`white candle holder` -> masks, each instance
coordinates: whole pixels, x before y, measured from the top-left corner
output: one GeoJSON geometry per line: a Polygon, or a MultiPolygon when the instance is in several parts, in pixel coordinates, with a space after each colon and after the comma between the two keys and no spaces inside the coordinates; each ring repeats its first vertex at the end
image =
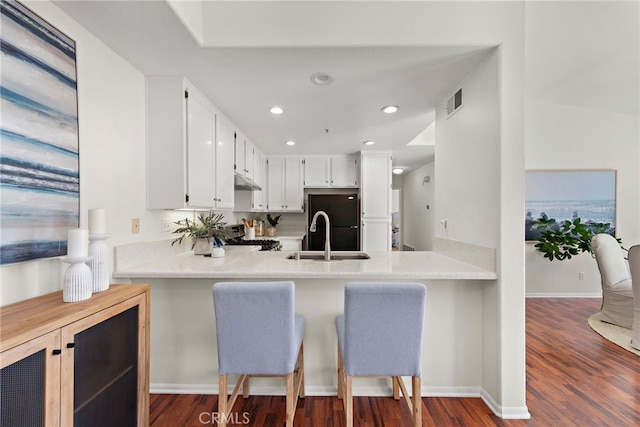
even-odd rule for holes
{"type": "Polygon", "coordinates": [[[106,234],[99,234],[95,235],[89,235],[90,244],[89,245],[88,252],[92,259],[87,263],[92,273],[92,289],[93,293],[105,291],[109,288],[110,281],[108,263],[108,247],[105,241],[112,235],[106,234]]]}
{"type": "Polygon", "coordinates": [[[89,299],[92,295],[92,277],[91,270],[86,263],[92,258],[88,256],[86,257],[65,257],[61,258],[62,261],[70,264],[65,273],[63,281],[63,302],[75,302],[89,299]]]}

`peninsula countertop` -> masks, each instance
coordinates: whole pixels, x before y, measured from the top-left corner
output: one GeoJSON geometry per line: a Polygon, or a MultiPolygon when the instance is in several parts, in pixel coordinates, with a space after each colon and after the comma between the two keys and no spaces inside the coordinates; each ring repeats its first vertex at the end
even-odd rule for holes
{"type": "Polygon", "coordinates": [[[286,259],[296,251],[253,251],[239,247],[227,247],[226,256],[221,258],[213,258],[195,255],[190,251],[177,254],[161,259],[149,260],[137,264],[128,262],[125,268],[116,268],[113,274],[113,278],[148,279],[160,278],[193,279],[238,279],[242,278],[255,279],[301,278],[308,279],[357,279],[380,280],[432,279],[471,280],[496,280],[497,273],[456,259],[438,252],[427,251],[419,252],[367,252],[371,259],[361,260],[342,260],[329,262],[316,260],[296,260],[286,259]]]}

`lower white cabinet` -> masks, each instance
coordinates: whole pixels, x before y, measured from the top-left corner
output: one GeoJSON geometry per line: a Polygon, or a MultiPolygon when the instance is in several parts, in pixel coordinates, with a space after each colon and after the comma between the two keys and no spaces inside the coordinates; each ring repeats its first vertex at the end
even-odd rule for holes
{"type": "Polygon", "coordinates": [[[282,246],[281,250],[302,251],[302,238],[286,237],[276,237],[276,240],[280,241],[282,246]]]}
{"type": "Polygon", "coordinates": [[[362,251],[369,252],[382,252],[391,250],[392,225],[391,221],[380,219],[363,219],[362,222],[361,236],[362,240],[362,251]]]}

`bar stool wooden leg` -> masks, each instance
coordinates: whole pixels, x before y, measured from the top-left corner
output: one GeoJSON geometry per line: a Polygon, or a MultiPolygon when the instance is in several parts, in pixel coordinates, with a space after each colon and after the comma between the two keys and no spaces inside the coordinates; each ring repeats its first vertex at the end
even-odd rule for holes
{"type": "Polygon", "coordinates": [[[337,372],[338,392],[338,396],[340,399],[344,399],[344,367],[340,348],[338,347],[338,368],[337,372]]]}
{"type": "Polygon", "coordinates": [[[346,380],[345,381],[345,395],[344,400],[346,423],[346,427],[353,427],[353,406],[352,383],[352,377],[348,375],[345,375],[346,380]]]}
{"type": "Polygon", "coordinates": [[[399,400],[400,396],[400,387],[398,381],[402,381],[400,377],[393,377],[392,375],[391,380],[392,380],[393,396],[395,400],[399,400]]]}
{"type": "Polygon", "coordinates": [[[219,375],[219,382],[218,405],[218,409],[217,413],[218,417],[218,426],[222,427],[226,427],[227,413],[227,375],[219,375]]]}
{"type": "Polygon", "coordinates": [[[415,375],[412,379],[412,408],[414,424],[414,427],[418,427],[422,426],[422,410],[421,387],[421,377],[415,375]]]}
{"type": "Polygon", "coordinates": [[[293,373],[291,373],[286,375],[286,427],[293,427],[293,420],[295,413],[295,398],[294,394],[293,373]]]}
{"type": "Polygon", "coordinates": [[[304,398],[305,396],[304,370],[304,345],[302,342],[299,350],[298,361],[298,374],[299,378],[298,379],[300,391],[299,393],[299,397],[304,398]]]}
{"type": "Polygon", "coordinates": [[[249,380],[250,376],[248,375],[247,375],[244,380],[242,384],[243,396],[243,398],[248,398],[250,394],[250,387],[249,380]]]}

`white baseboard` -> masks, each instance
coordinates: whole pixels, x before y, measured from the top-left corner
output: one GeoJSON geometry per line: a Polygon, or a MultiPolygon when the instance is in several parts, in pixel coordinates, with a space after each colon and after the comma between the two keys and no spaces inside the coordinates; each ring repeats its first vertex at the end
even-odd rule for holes
{"type": "MultiPolygon", "coordinates": [[[[501,407],[482,387],[476,386],[443,387],[433,386],[422,386],[421,391],[421,397],[466,397],[481,398],[496,416],[505,419],[530,419],[530,414],[527,407],[501,407]]],[[[218,394],[218,384],[179,384],[151,383],[150,388],[150,394],[218,394]]],[[[392,396],[392,390],[390,386],[375,385],[353,387],[353,396],[385,397],[392,396]]],[[[305,386],[305,396],[337,396],[337,386],[305,386]]],[[[284,386],[251,386],[251,395],[285,396],[284,386]]],[[[229,390],[233,390],[234,384],[229,384],[229,390]]]]}
{"type": "Polygon", "coordinates": [[[482,399],[497,417],[504,419],[530,419],[531,416],[526,406],[520,407],[504,407],[498,404],[489,393],[482,389],[481,394],[482,399]]]}
{"type": "Polygon", "coordinates": [[[527,298],[601,298],[603,294],[599,293],[526,293],[525,296],[527,298]]]}

